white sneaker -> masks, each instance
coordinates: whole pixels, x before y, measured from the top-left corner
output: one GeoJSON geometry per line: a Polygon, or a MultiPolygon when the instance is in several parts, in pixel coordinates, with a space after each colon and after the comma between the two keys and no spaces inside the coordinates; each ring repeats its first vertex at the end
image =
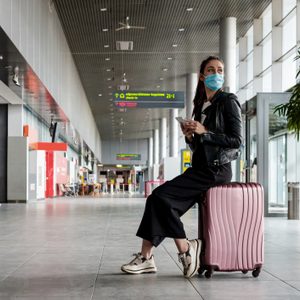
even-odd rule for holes
{"type": "Polygon", "coordinates": [[[157,269],[155,264],[153,255],[148,259],[146,259],[141,253],[137,253],[133,255],[135,256],[135,258],[127,264],[122,265],[121,268],[122,271],[127,273],[134,274],[153,273],[157,272],[157,269]]]}
{"type": "Polygon", "coordinates": [[[189,278],[190,278],[195,275],[195,274],[199,268],[200,264],[201,241],[202,240],[196,239],[194,240],[187,241],[188,243],[189,248],[187,252],[183,253],[178,253],[178,258],[180,263],[181,262],[183,266],[183,271],[184,277],[189,278]]]}

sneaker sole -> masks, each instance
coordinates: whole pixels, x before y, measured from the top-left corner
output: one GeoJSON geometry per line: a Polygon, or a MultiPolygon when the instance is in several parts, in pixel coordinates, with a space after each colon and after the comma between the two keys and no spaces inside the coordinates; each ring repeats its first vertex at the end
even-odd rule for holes
{"type": "Polygon", "coordinates": [[[199,268],[200,266],[200,256],[201,246],[199,240],[196,240],[197,247],[196,248],[196,262],[195,267],[193,271],[189,276],[185,275],[185,278],[189,278],[193,277],[199,268]]]}
{"type": "Polygon", "coordinates": [[[151,273],[155,273],[157,272],[157,268],[149,268],[137,270],[129,270],[125,269],[122,267],[121,266],[121,270],[126,273],[131,274],[138,274],[151,273]]]}

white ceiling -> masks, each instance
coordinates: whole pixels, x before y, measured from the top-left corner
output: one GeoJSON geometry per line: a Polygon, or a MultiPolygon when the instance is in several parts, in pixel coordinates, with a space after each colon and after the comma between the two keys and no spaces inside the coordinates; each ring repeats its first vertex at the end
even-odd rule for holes
{"type": "Polygon", "coordinates": [[[251,26],[253,18],[258,18],[272,0],[226,0],[222,1],[210,0],[75,0],[54,0],[55,6],[59,16],[92,110],[102,138],[106,140],[120,138],[120,129],[124,139],[136,139],[150,137],[152,129],[158,128],[158,119],[164,116],[168,116],[168,109],[128,109],[122,112],[112,105],[112,93],[117,90],[125,73],[131,90],[170,90],[185,91],[185,77],[187,73],[198,72],[199,65],[204,58],[212,54],[218,54],[219,30],[219,21],[221,17],[232,16],[237,18],[237,38],[243,36],[251,26]],[[133,51],[116,51],[116,41],[133,41],[133,51]],[[124,22],[128,15],[130,25],[145,26],[144,30],[134,29],[115,31],[120,26],[119,22],[124,22]],[[122,117],[124,125],[120,125],[122,117]],[[179,46],[173,48],[174,43],[179,46]],[[169,70],[163,72],[164,67],[169,70]],[[184,31],[178,30],[184,27],[184,31]]]}

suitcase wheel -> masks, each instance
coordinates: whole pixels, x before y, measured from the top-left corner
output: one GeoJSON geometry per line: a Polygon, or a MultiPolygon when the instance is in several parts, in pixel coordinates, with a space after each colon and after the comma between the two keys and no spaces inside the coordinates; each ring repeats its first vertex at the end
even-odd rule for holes
{"type": "Polygon", "coordinates": [[[247,274],[248,272],[248,270],[242,270],[243,275],[244,274],[247,274]]]}
{"type": "Polygon", "coordinates": [[[204,273],[205,269],[204,267],[200,267],[198,270],[198,274],[201,275],[204,273]]]}
{"type": "Polygon", "coordinates": [[[209,279],[211,278],[213,274],[213,270],[207,270],[204,275],[205,275],[206,278],[209,279]]]}
{"type": "Polygon", "coordinates": [[[256,278],[257,277],[259,276],[261,269],[262,268],[258,268],[254,270],[253,269],[252,276],[256,278]]]}

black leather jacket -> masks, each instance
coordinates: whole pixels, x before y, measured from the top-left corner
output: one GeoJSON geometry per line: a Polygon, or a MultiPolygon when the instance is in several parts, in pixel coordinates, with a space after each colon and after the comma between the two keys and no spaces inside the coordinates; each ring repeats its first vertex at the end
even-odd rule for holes
{"type": "Polygon", "coordinates": [[[212,104],[209,106],[201,113],[203,103],[199,106],[199,110],[195,112],[195,120],[200,122],[202,113],[206,115],[203,124],[209,132],[199,135],[195,133],[191,142],[186,139],[193,153],[193,158],[192,163],[193,167],[198,167],[202,165],[211,166],[216,166],[223,165],[237,158],[239,154],[239,149],[242,143],[242,131],[241,108],[236,96],[234,94],[221,91],[216,94],[212,100],[212,104]]]}

